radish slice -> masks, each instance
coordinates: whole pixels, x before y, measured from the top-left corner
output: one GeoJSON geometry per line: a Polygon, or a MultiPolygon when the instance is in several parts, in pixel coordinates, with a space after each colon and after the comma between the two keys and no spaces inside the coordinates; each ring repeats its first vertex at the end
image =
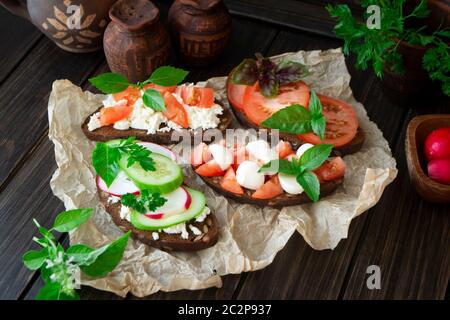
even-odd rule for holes
{"type": "Polygon", "coordinates": [[[99,189],[110,194],[111,195],[120,197],[121,196],[128,193],[131,193],[136,195],[140,193],[139,188],[127,177],[123,171],[120,171],[115,179],[112,184],[108,187],[104,181],[100,176],[97,176],[97,185],[99,189]]]}
{"type": "Polygon", "coordinates": [[[189,209],[192,200],[190,194],[184,187],[180,187],[170,193],[161,195],[167,200],[164,205],[158,208],[154,211],[148,212],[144,214],[149,218],[156,219],[160,219],[167,216],[179,214],[189,209]]]}
{"type": "Polygon", "coordinates": [[[175,161],[176,162],[178,162],[178,159],[175,153],[171,150],[165,147],[161,146],[160,145],[148,142],[138,142],[137,144],[144,146],[152,152],[160,154],[165,156],[175,161]]]}

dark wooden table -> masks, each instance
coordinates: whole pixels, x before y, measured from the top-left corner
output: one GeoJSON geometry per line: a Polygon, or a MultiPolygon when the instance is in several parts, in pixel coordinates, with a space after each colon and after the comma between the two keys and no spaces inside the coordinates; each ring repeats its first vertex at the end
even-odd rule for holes
{"type": "MultiPolygon", "coordinates": [[[[371,119],[377,123],[387,139],[398,162],[398,178],[388,187],[379,203],[352,223],[347,239],[341,241],[335,250],[313,251],[296,232],[271,265],[261,271],[223,277],[224,285],[219,289],[154,294],[148,299],[205,299],[218,298],[231,299],[442,299],[449,298],[450,254],[450,207],[425,203],[413,190],[407,172],[404,149],[405,129],[410,119],[418,113],[448,113],[450,108],[448,104],[426,106],[426,112],[400,108],[388,101],[382,93],[380,81],[369,71],[361,72],[353,68],[354,59],[350,57],[347,62],[352,76],[351,85],[356,98],[364,104],[371,119]],[[373,263],[381,267],[381,290],[369,290],[366,285],[366,268],[373,263]]],[[[103,53],[73,54],[62,51],[29,23],[8,13],[0,7],[0,252],[0,299],[33,299],[42,284],[38,275],[23,267],[21,257],[24,252],[35,247],[31,240],[36,231],[31,219],[36,218],[41,224],[49,226],[57,213],[63,210],[63,204],[50,192],[49,181],[56,167],[54,157],[53,145],[48,139],[47,104],[52,82],[56,79],[66,78],[86,89],[91,89],[86,79],[108,70],[103,53]]],[[[194,81],[226,74],[245,57],[250,57],[256,52],[271,55],[294,50],[328,49],[342,46],[332,33],[333,23],[323,8],[324,1],[264,0],[228,0],[227,3],[233,15],[233,36],[225,54],[219,62],[207,68],[192,70],[189,80],[194,81]]],[[[81,293],[82,299],[119,299],[115,295],[83,286],[81,293]]],[[[167,1],[156,1],[165,18],[167,11],[167,1]]]]}

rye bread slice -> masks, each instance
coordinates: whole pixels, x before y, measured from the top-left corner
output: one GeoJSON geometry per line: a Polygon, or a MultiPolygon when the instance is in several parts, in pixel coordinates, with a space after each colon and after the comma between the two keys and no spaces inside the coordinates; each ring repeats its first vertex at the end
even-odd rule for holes
{"type": "MultiPolygon", "coordinates": [[[[358,152],[361,148],[365,140],[365,135],[364,131],[359,127],[356,135],[351,142],[343,146],[333,149],[333,153],[336,155],[342,156],[358,152]]],[[[234,115],[242,125],[252,128],[256,130],[262,129],[263,127],[258,126],[253,123],[248,119],[244,113],[237,110],[232,105],[234,115]]],[[[284,140],[289,142],[296,148],[305,143],[305,142],[293,134],[279,132],[280,139],[284,140]]],[[[267,129],[270,135],[271,129],[267,129]]]]}
{"type": "MultiPolygon", "coordinates": [[[[131,128],[127,130],[118,130],[113,127],[113,125],[105,126],[89,132],[87,125],[91,116],[102,108],[101,107],[87,117],[81,126],[83,132],[88,139],[95,141],[107,142],[107,141],[115,139],[125,139],[131,136],[135,136],[137,140],[165,145],[169,145],[175,143],[171,138],[174,129],[166,132],[158,132],[154,134],[147,134],[147,130],[135,129],[131,128]]],[[[222,106],[223,110],[223,113],[220,117],[220,122],[216,128],[223,132],[228,128],[233,118],[232,112],[229,109],[222,106]]],[[[193,137],[197,134],[198,131],[189,131],[191,137],[191,141],[194,141],[193,137]]]]}
{"type": "Polygon", "coordinates": [[[105,209],[111,216],[113,221],[119,228],[125,232],[131,230],[131,236],[135,239],[140,241],[148,245],[168,252],[175,251],[198,251],[215,245],[218,240],[219,232],[218,222],[212,213],[209,214],[203,222],[195,222],[195,219],[186,222],[186,227],[190,224],[196,227],[202,231],[202,235],[196,236],[192,232],[188,227],[185,229],[188,231],[189,235],[188,239],[182,239],[180,234],[168,234],[163,232],[159,232],[159,240],[154,240],[152,236],[153,231],[140,230],[136,228],[128,221],[120,217],[120,211],[121,205],[120,201],[116,203],[108,203],[109,194],[99,189],[98,190],[98,195],[101,202],[105,209]]]}
{"type": "MultiPolygon", "coordinates": [[[[281,208],[287,206],[293,206],[312,202],[310,198],[304,193],[297,195],[293,195],[285,193],[271,199],[257,199],[250,197],[254,191],[250,190],[244,188],[244,194],[240,195],[224,190],[220,185],[221,176],[213,177],[205,177],[198,175],[204,182],[214,190],[225,197],[230,198],[240,203],[250,204],[260,206],[268,206],[276,208],[281,208]]],[[[343,178],[321,184],[320,189],[320,197],[327,196],[337,189],[343,183],[343,178]]],[[[195,167],[192,168],[195,172],[195,167]]]]}

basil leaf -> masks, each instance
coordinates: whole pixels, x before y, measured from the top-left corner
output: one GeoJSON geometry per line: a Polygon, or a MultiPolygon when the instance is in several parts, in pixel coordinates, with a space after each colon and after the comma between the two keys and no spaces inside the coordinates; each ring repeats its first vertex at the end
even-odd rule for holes
{"type": "Polygon", "coordinates": [[[118,163],[120,159],[120,154],[117,148],[110,148],[107,144],[103,143],[97,143],[92,155],[92,159],[95,170],[100,177],[104,180],[108,187],[112,184],[118,174],[120,170],[118,163]]]}
{"type": "Polygon", "coordinates": [[[277,68],[276,73],[276,77],[280,85],[286,84],[298,81],[302,79],[309,74],[305,66],[299,62],[289,61],[284,60],[280,63],[277,68]]]}
{"type": "Polygon", "coordinates": [[[93,254],[96,250],[88,246],[81,244],[76,244],[71,246],[67,249],[66,254],[73,259],[73,262],[80,266],[83,265],[88,265],[92,263],[97,258],[100,253],[97,255],[93,254]]]}
{"type": "Polygon", "coordinates": [[[180,69],[170,66],[162,66],[153,71],[149,79],[144,82],[149,83],[150,82],[162,86],[173,86],[178,84],[183,81],[189,72],[182,69],[180,69]]]}
{"type": "Polygon", "coordinates": [[[114,270],[122,258],[131,232],[129,230],[128,232],[116,240],[112,242],[97,250],[103,251],[95,260],[94,262],[86,266],[80,266],[81,270],[87,275],[91,277],[101,277],[105,276],[113,270],[114,270]]]}
{"type": "Polygon", "coordinates": [[[316,116],[322,116],[322,106],[321,102],[318,97],[314,90],[311,90],[310,93],[310,98],[308,106],[308,108],[311,113],[313,117],[316,116]]]}
{"type": "Polygon", "coordinates": [[[269,59],[260,56],[256,56],[258,57],[257,65],[258,69],[258,80],[260,88],[260,91],[262,95],[268,98],[272,98],[278,95],[279,85],[275,72],[276,68],[276,64],[269,59]]]}
{"type": "Polygon", "coordinates": [[[235,69],[232,74],[231,79],[233,83],[243,85],[254,85],[258,78],[258,70],[257,65],[255,60],[251,59],[244,59],[235,69]]]}
{"type": "Polygon", "coordinates": [[[22,260],[24,264],[28,269],[32,270],[36,270],[40,268],[44,263],[48,256],[48,250],[49,249],[45,248],[39,251],[32,250],[27,252],[23,255],[23,256],[22,260]]]}
{"type": "Polygon", "coordinates": [[[313,170],[317,168],[324,162],[328,159],[334,145],[328,144],[319,144],[321,145],[316,145],[306,151],[300,158],[300,163],[303,170],[313,170]]]}
{"type": "Polygon", "coordinates": [[[277,172],[286,174],[291,175],[295,175],[295,169],[291,162],[287,160],[283,159],[276,159],[278,160],[273,160],[267,163],[260,168],[258,172],[262,173],[267,172],[277,172]]]}
{"type": "Polygon", "coordinates": [[[156,111],[166,111],[166,110],[163,98],[161,94],[161,93],[154,89],[149,89],[145,90],[142,98],[143,100],[144,105],[156,111]]]}
{"type": "Polygon", "coordinates": [[[325,137],[326,121],[323,115],[322,117],[313,118],[311,121],[311,127],[313,132],[318,136],[319,136],[322,141],[323,141],[325,137]]]}
{"type": "Polygon", "coordinates": [[[114,73],[105,73],[96,77],[90,78],[89,81],[91,84],[104,93],[108,94],[112,94],[124,91],[131,85],[126,77],[120,74],[114,73]]]}
{"type": "Polygon", "coordinates": [[[316,175],[313,173],[309,171],[305,171],[297,176],[296,179],[310,199],[314,202],[317,202],[319,198],[320,194],[320,183],[316,175]]]}
{"type": "Polygon", "coordinates": [[[47,282],[40,290],[36,296],[36,300],[78,300],[80,299],[78,294],[73,290],[69,292],[65,291],[63,291],[61,284],[54,282],[47,282]]]}
{"type": "Polygon", "coordinates": [[[270,117],[262,122],[262,125],[272,129],[278,129],[283,132],[296,134],[300,134],[312,131],[311,124],[311,115],[305,107],[296,104],[291,106],[284,108],[276,112],[270,117]]]}
{"type": "Polygon", "coordinates": [[[68,232],[78,227],[87,221],[91,216],[93,212],[93,209],[75,209],[60,213],[56,218],[54,224],[53,229],[59,232],[68,232]]]}

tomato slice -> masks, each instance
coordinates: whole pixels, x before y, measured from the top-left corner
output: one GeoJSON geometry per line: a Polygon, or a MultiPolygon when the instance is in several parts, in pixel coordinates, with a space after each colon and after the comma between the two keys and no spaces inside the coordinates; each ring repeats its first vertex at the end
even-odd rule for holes
{"type": "Polygon", "coordinates": [[[248,119],[255,124],[259,125],[277,111],[293,104],[298,104],[307,107],[309,102],[310,94],[308,86],[302,81],[296,82],[284,85],[279,88],[279,94],[273,98],[265,98],[260,92],[259,84],[258,82],[253,86],[247,86],[244,96],[243,110],[248,119]]]}
{"type": "Polygon", "coordinates": [[[132,105],[141,97],[140,90],[141,89],[130,86],[127,89],[121,92],[113,94],[113,97],[115,101],[119,101],[124,99],[128,101],[128,105],[132,105]]]}
{"type": "Polygon", "coordinates": [[[351,105],[350,105],[344,101],[326,96],[318,95],[323,107],[323,112],[326,122],[325,138],[322,142],[318,136],[313,133],[302,134],[298,136],[303,141],[314,144],[333,144],[336,148],[351,142],[356,135],[359,124],[356,113],[351,105]]]}
{"type": "Polygon", "coordinates": [[[294,151],[293,151],[289,142],[284,141],[280,140],[276,147],[276,148],[279,158],[283,159],[292,154],[294,154],[294,151]]]}
{"type": "Polygon", "coordinates": [[[210,108],[214,103],[214,90],[211,88],[207,88],[192,86],[183,86],[181,90],[181,96],[183,100],[187,105],[192,106],[197,106],[203,108],[210,108]]]}
{"type": "Polygon", "coordinates": [[[203,164],[195,170],[196,173],[202,176],[207,177],[221,176],[225,173],[224,172],[215,160],[211,160],[203,164]]]}
{"type": "Polygon", "coordinates": [[[247,85],[243,85],[235,84],[233,83],[230,76],[229,76],[227,80],[227,97],[229,101],[231,106],[239,110],[240,111],[244,112],[244,95],[246,90],[248,86],[247,85]]]}
{"type": "Polygon", "coordinates": [[[343,177],[345,174],[346,167],[345,163],[341,157],[336,157],[332,159],[325,162],[318,168],[314,172],[318,178],[321,183],[334,180],[343,177]]]}
{"type": "Polygon", "coordinates": [[[278,175],[274,175],[263,185],[252,194],[252,197],[258,199],[270,199],[282,194],[284,192],[279,181],[278,175]]]}
{"type": "Polygon", "coordinates": [[[243,188],[238,184],[235,173],[234,169],[231,167],[227,169],[227,170],[220,182],[220,186],[224,189],[232,193],[239,194],[243,194],[244,192],[243,188]]]}
{"type": "Polygon", "coordinates": [[[164,111],[164,115],[170,120],[181,126],[183,128],[188,128],[189,124],[188,119],[188,115],[185,109],[171,93],[166,92],[164,96],[164,102],[166,109],[166,111],[164,111]]]}
{"type": "Polygon", "coordinates": [[[154,89],[161,93],[162,96],[164,96],[166,92],[173,93],[176,91],[176,86],[162,86],[151,83],[148,84],[144,86],[144,90],[150,89],[154,89]]]}
{"type": "Polygon", "coordinates": [[[191,155],[191,164],[195,166],[198,166],[210,160],[211,160],[212,156],[207,145],[203,142],[200,143],[200,144],[195,147],[191,155]]]}
{"type": "Polygon", "coordinates": [[[103,107],[100,111],[100,122],[101,126],[105,126],[110,125],[116,123],[116,122],[126,118],[132,112],[133,108],[127,105],[123,105],[121,106],[109,107],[107,108],[103,107]]]}

